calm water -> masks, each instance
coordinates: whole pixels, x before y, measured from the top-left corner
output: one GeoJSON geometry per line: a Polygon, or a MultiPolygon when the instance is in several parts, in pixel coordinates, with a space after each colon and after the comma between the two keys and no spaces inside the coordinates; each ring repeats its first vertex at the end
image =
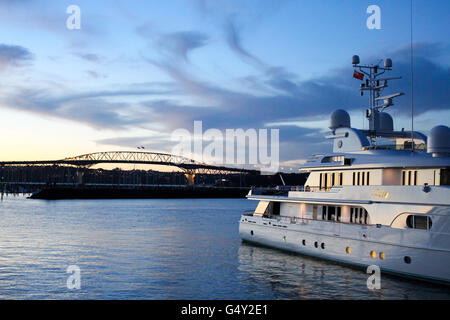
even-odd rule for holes
{"type": "Polygon", "coordinates": [[[256,203],[242,199],[113,200],[46,201],[9,197],[0,202],[0,299],[312,299],[450,299],[450,292],[448,288],[382,276],[382,290],[371,291],[366,288],[367,275],[363,271],[280,251],[241,243],[238,233],[238,222],[241,211],[255,208],[256,203]],[[66,284],[68,276],[66,270],[69,265],[78,265],[81,270],[81,290],[68,290],[66,284]]]}

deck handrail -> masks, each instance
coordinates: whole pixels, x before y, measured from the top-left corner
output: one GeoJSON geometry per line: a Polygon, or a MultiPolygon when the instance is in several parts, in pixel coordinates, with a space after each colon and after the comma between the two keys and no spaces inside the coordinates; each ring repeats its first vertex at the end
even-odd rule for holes
{"type": "MultiPolygon", "coordinates": [[[[280,221],[286,221],[292,224],[299,223],[297,222],[304,223],[306,222],[304,221],[319,221],[332,223],[349,224],[353,225],[358,224],[356,225],[373,226],[377,225],[375,224],[367,224],[348,222],[332,220],[327,220],[317,219],[302,217],[280,216],[273,215],[267,216],[269,215],[262,215],[262,218],[270,219],[280,221]]],[[[254,215],[254,211],[252,210],[245,210],[243,214],[245,216],[252,216],[254,215]]]]}

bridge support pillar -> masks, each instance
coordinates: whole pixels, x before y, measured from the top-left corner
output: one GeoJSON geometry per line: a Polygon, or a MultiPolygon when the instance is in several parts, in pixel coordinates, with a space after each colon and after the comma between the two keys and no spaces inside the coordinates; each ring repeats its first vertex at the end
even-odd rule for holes
{"type": "Polygon", "coordinates": [[[78,168],[76,172],[76,180],[78,185],[82,185],[83,183],[84,169],[82,168],[78,168]]]}
{"type": "Polygon", "coordinates": [[[187,184],[190,186],[194,185],[195,179],[195,171],[193,170],[186,170],[185,172],[185,176],[187,180],[187,184]]]}

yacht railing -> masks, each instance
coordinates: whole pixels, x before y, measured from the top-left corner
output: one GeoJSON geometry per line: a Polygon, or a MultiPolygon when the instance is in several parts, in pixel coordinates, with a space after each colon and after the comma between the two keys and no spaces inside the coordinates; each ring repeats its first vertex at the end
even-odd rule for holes
{"type": "Polygon", "coordinates": [[[310,192],[327,192],[331,190],[333,188],[341,188],[341,186],[331,186],[327,187],[313,186],[305,185],[307,186],[297,186],[291,187],[291,191],[310,192]]]}
{"type": "MultiPolygon", "coordinates": [[[[365,147],[365,150],[411,150],[411,145],[407,144],[408,145],[401,145],[391,144],[389,145],[376,145],[365,147]]],[[[422,143],[420,144],[414,144],[414,149],[417,150],[426,150],[427,148],[426,144],[422,143]]]]}
{"type": "MultiPolygon", "coordinates": [[[[361,223],[347,222],[332,220],[325,220],[302,217],[279,216],[271,215],[263,215],[262,217],[266,219],[274,220],[278,222],[286,222],[292,224],[302,223],[304,224],[309,222],[310,221],[316,221],[332,223],[359,225],[372,226],[375,224],[365,224],[361,223]]],[[[252,210],[247,210],[242,214],[245,216],[252,216],[254,215],[254,211],[252,210]]]]}
{"type": "Polygon", "coordinates": [[[346,224],[350,224],[355,225],[355,224],[359,225],[363,225],[370,226],[374,224],[367,224],[359,223],[347,222],[332,220],[325,220],[301,217],[297,217],[279,216],[263,216],[263,218],[272,219],[274,219],[278,221],[288,222],[292,224],[299,223],[306,223],[310,221],[316,221],[332,223],[346,224]]]}

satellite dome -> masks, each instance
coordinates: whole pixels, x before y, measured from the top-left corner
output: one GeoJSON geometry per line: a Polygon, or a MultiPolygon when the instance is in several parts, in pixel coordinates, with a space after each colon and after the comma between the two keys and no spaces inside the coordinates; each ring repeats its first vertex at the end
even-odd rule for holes
{"type": "Polygon", "coordinates": [[[433,153],[433,157],[446,156],[450,155],[450,128],[444,125],[440,125],[433,128],[430,133],[428,140],[427,153],[433,153]]]}
{"type": "Polygon", "coordinates": [[[389,114],[385,112],[381,112],[379,115],[379,117],[380,131],[385,132],[392,132],[393,130],[393,119],[390,114],[389,114]]]}
{"type": "Polygon", "coordinates": [[[333,112],[330,117],[330,124],[329,129],[334,130],[340,127],[350,127],[350,117],[348,113],[344,110],[340,109],[333,112]]]}

